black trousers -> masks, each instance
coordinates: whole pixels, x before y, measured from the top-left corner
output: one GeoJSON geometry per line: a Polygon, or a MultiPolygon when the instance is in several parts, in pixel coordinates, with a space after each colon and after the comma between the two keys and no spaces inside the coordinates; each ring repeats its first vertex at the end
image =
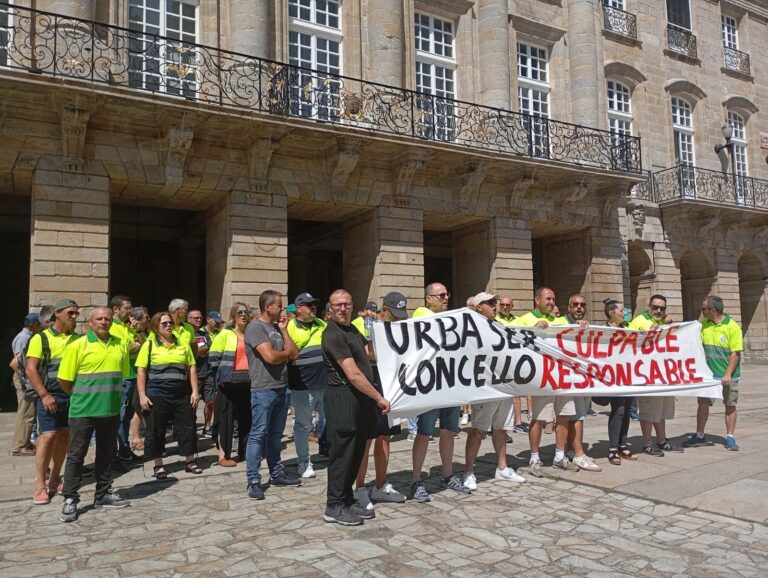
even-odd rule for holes
{"type": "Polygon", "coordinates": [[[328,482],[327,493],[327,506],[351,505],[354,501],[353,488],[364,452],[367,440],[376,435],[377,418],[373,401],[365,395],[347,388],[329,386],[325,392],[326,431],[329,448],[329,461],[327,471],[328,482]]]}
{"type": "Polygon", "coordinates": [[[190,404],[190,397],[185,395],[179,398],[163,398],[155,396],[152,400],[153,405],[147,415],[145,414],[146,419],[145,458],[150,459],[161,458],[165,448],[165,441],[166,429],[169,423],[173,423],[173,432],[179,448],[179,455],[184,456],[194,455],[197,451],[195,424],[195,413],[190,404]]]}
{"type": "Polygon", "coordinates": [[[609,399],[611,408],[608,422],[609,444],[610,448],[617,449],[626,446],[626,441],[630,419],[630,412],[633,402],[637,398],[631,397],[610,397],[609,399]]]}
{"type": "Polygon", "coordinates": [[[63,498],[72,498],[79,501],[79,490],[82,485],[84,461],[88,451],[91,438],[95,431],[96,441],[95,470],[96,487],[95,498],[99,499],[107,493],[112,485],[112,465],[114,449],[116,443],[117,429],[120,419],[119,415],[105,417],[77,418],[69,418],[69,442],[64,477],[63,498]]]}
{"type": "Polygon", "coordinates": [[[220,388],[213,425],[214,437],[217,441],[217,447],[223,450],[226,460],[231,458],[235,419],[238,423],[238,443],[237,452],[239,457],[245,460],[247,443],[252,421],[250,398],[250,385],[246,384],[244,388],[241,384],[235,385],[225,384],[220,388]]]}

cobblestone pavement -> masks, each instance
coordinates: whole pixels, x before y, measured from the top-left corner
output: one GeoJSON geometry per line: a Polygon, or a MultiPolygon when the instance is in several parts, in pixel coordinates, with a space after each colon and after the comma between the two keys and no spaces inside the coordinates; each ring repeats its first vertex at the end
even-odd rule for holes
{"type": "MultiPolygon", "coordinates": [[[[135,467],[116,481],[118,492],[134,501],[129,509],[98,512],[89,507],[93,485],[84,487],[80,520],[67,525],[57,521],[61,497],[46,506],[31,505],[29,481],[33,461],[27,458],[2,458],[0,505],[0,576],[234,576],[238,575],[421,576],[506,576],[524,571],[531,576],[573,575],[650,576],[765,576],[768,565],[768,528],[762,523],[716,513],[718,504],[727,503],[733,480],[749,482],[756,520],[763,521],[768,495],[756,491],[766,471],[744,466],[746,460],[764,463],[764,395],[748,400],[754,416],[745,407],[740,424],[742,451],[735,454],[718,447],[703,448],[653,461],[645,460],[610,469],[598,448],[594,453],[605,472],[551,475],[519,485],[491,479],[493,471],[490,439],[483,442],[478,473],[479,489],[468,497],[437,489],[437,443],[430,444],[428,489],[433,493],[431,503],[378,504],[376,519],[356,528],[344,528],[321,521],[325,494],[325,461],[316,463],[318,476],[299,488],[269,488],[264,502],[250,502],[246,496],[244,463],[230,470],[210,465],[215,459],[207,441],[199,459],[206,469],[201,477],[184,473],[173,454],[167,461],[175,479],[157,483],[149,478],[150,468],[135,467]],[[674,503],[682,475],[688,471],[704,485],[696,510],[674,503]],[[627,490],[615,480],[622,469],[630,482],[627,490]],[[669,479],[669,493],[647,490],[658,486],[669,479]],[[637,497],[643,491],[669,503],[637,497]],[[718,478],[729,467],[732,474],[718,478]]],[[[405,493],[410,476],[410,443],[404,439],[394,442],[389,479],[405,493]]],[[[693,405],[688,403],[675,421],[678,436],[690,429],[693,405]]],[[[12,415],[0,414],[1,445],[7,450],[12,415]]],[[[521,465],[528,460],[524,437],[517,436],[509,452],[516,453],[521,465]]],[[[605,428],[605,417],[597,416],[585,437],[594,441],[605,428]]],[[[460,472],[465,434],[457,442],[455,470],[460,472]]],[[[711,417],[711,431],[722,430],[722,409],[711,417]]],[[[292,470],[294,444],[288,443],[285,455],[292,470]]]]}

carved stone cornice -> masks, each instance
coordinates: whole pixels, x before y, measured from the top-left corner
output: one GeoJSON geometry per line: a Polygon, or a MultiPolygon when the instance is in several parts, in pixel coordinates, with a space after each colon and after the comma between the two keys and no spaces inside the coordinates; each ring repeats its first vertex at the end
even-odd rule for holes
{"type": "Polygon", "coordinates": [[[82,166],[83,161],[87,126],[91,113],[90,111],[80,106],[70,103],[62,105],[60,115],[62,155],[75,169],[75,165],[82,166]]]}
{"type": "Polygon", "coordinates": [[[459,187],[457,195],[457,200],[460,205],[469,205],[478,199],[481,186],[487,174],[486,165],[482,159],[474,158],[457,170],[458,176],[459,187]]]}
{"type": "Polygon", "coordinates": [[[419,152],[409,151],[395,160],[392,166],[394,187],[394,196],[400,198],[405,198],[409,197],[412,183],[417,171],[425,166],[427,158],[426,154],[419,152]]]}
{"type": "Polygon", "coordinates": [[[183,183],[186,171],[186,166],[188,154],[191,148],[194,136],[194,128],[188,124],[171,122],[167,126],[164,136],[164,161],[165,181],[166,185],[180,185],[183,183]]]}
{"type": "Polygon", "coordinates": [[[518,212],[526,208],[525,205],[527,200],[529,200],[529,194],[537,181],[535,174],[535,170],[528,172],[516,180],[509,195],[509,208],[513,213],[518,212]]]}
{"type": "Polygon", "coordinates": [[[358,164],[361,152],[365,144],[363,140],[359,139],[345,138],[341,137],[333,140],[326,150],[325,161],[326,171],[332,198],[337,199],[342,199],[345,195],[347,180],[358,164]]]}

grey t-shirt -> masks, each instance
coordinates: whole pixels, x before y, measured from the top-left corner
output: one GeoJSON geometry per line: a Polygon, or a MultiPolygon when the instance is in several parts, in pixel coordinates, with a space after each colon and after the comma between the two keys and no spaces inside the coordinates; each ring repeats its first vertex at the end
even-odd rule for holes
{"type": "Polygon", "coordinates": [[[282,334],[277,325],[253,319],[246,328],[245,335],[246,353],[249,364],[249,374],[252,391],[261,391],[281,388],[287,386],[287,363],[273,365],[266,363],[254,348],[263,343],[270,343],[275,351],[284,351],[284,343],[282,334]]]}

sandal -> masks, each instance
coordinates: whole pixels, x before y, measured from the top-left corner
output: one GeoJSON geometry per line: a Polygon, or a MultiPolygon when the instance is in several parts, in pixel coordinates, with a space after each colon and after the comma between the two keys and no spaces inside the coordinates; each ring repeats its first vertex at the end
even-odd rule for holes
{"type": "Polygon", "coordinates": [[[203,470],[198,466],[194,460],[185,462],[185,472],[195,474],[202,474],[203,470]]]}
{"type": "Polygon", "coordinates": [[[622,447],[619,451],[619,455],[620,459],[624,460],[633,461],[637,461],[638,458],[626,447],[622,447]]]}
{"type": "Polygon", "coordinates": [[[608,460],[610,464],[615,465],[621,465],[621,460],[619,452],[618,452],[614,450],[609,450],[608,455],[608,460]]]}
{"type": "Polygon", "coordinates": [[[168,478],[168,474],[163,465],[153,466],[153,477],[158,480],[164,480],[168,478]]]}

